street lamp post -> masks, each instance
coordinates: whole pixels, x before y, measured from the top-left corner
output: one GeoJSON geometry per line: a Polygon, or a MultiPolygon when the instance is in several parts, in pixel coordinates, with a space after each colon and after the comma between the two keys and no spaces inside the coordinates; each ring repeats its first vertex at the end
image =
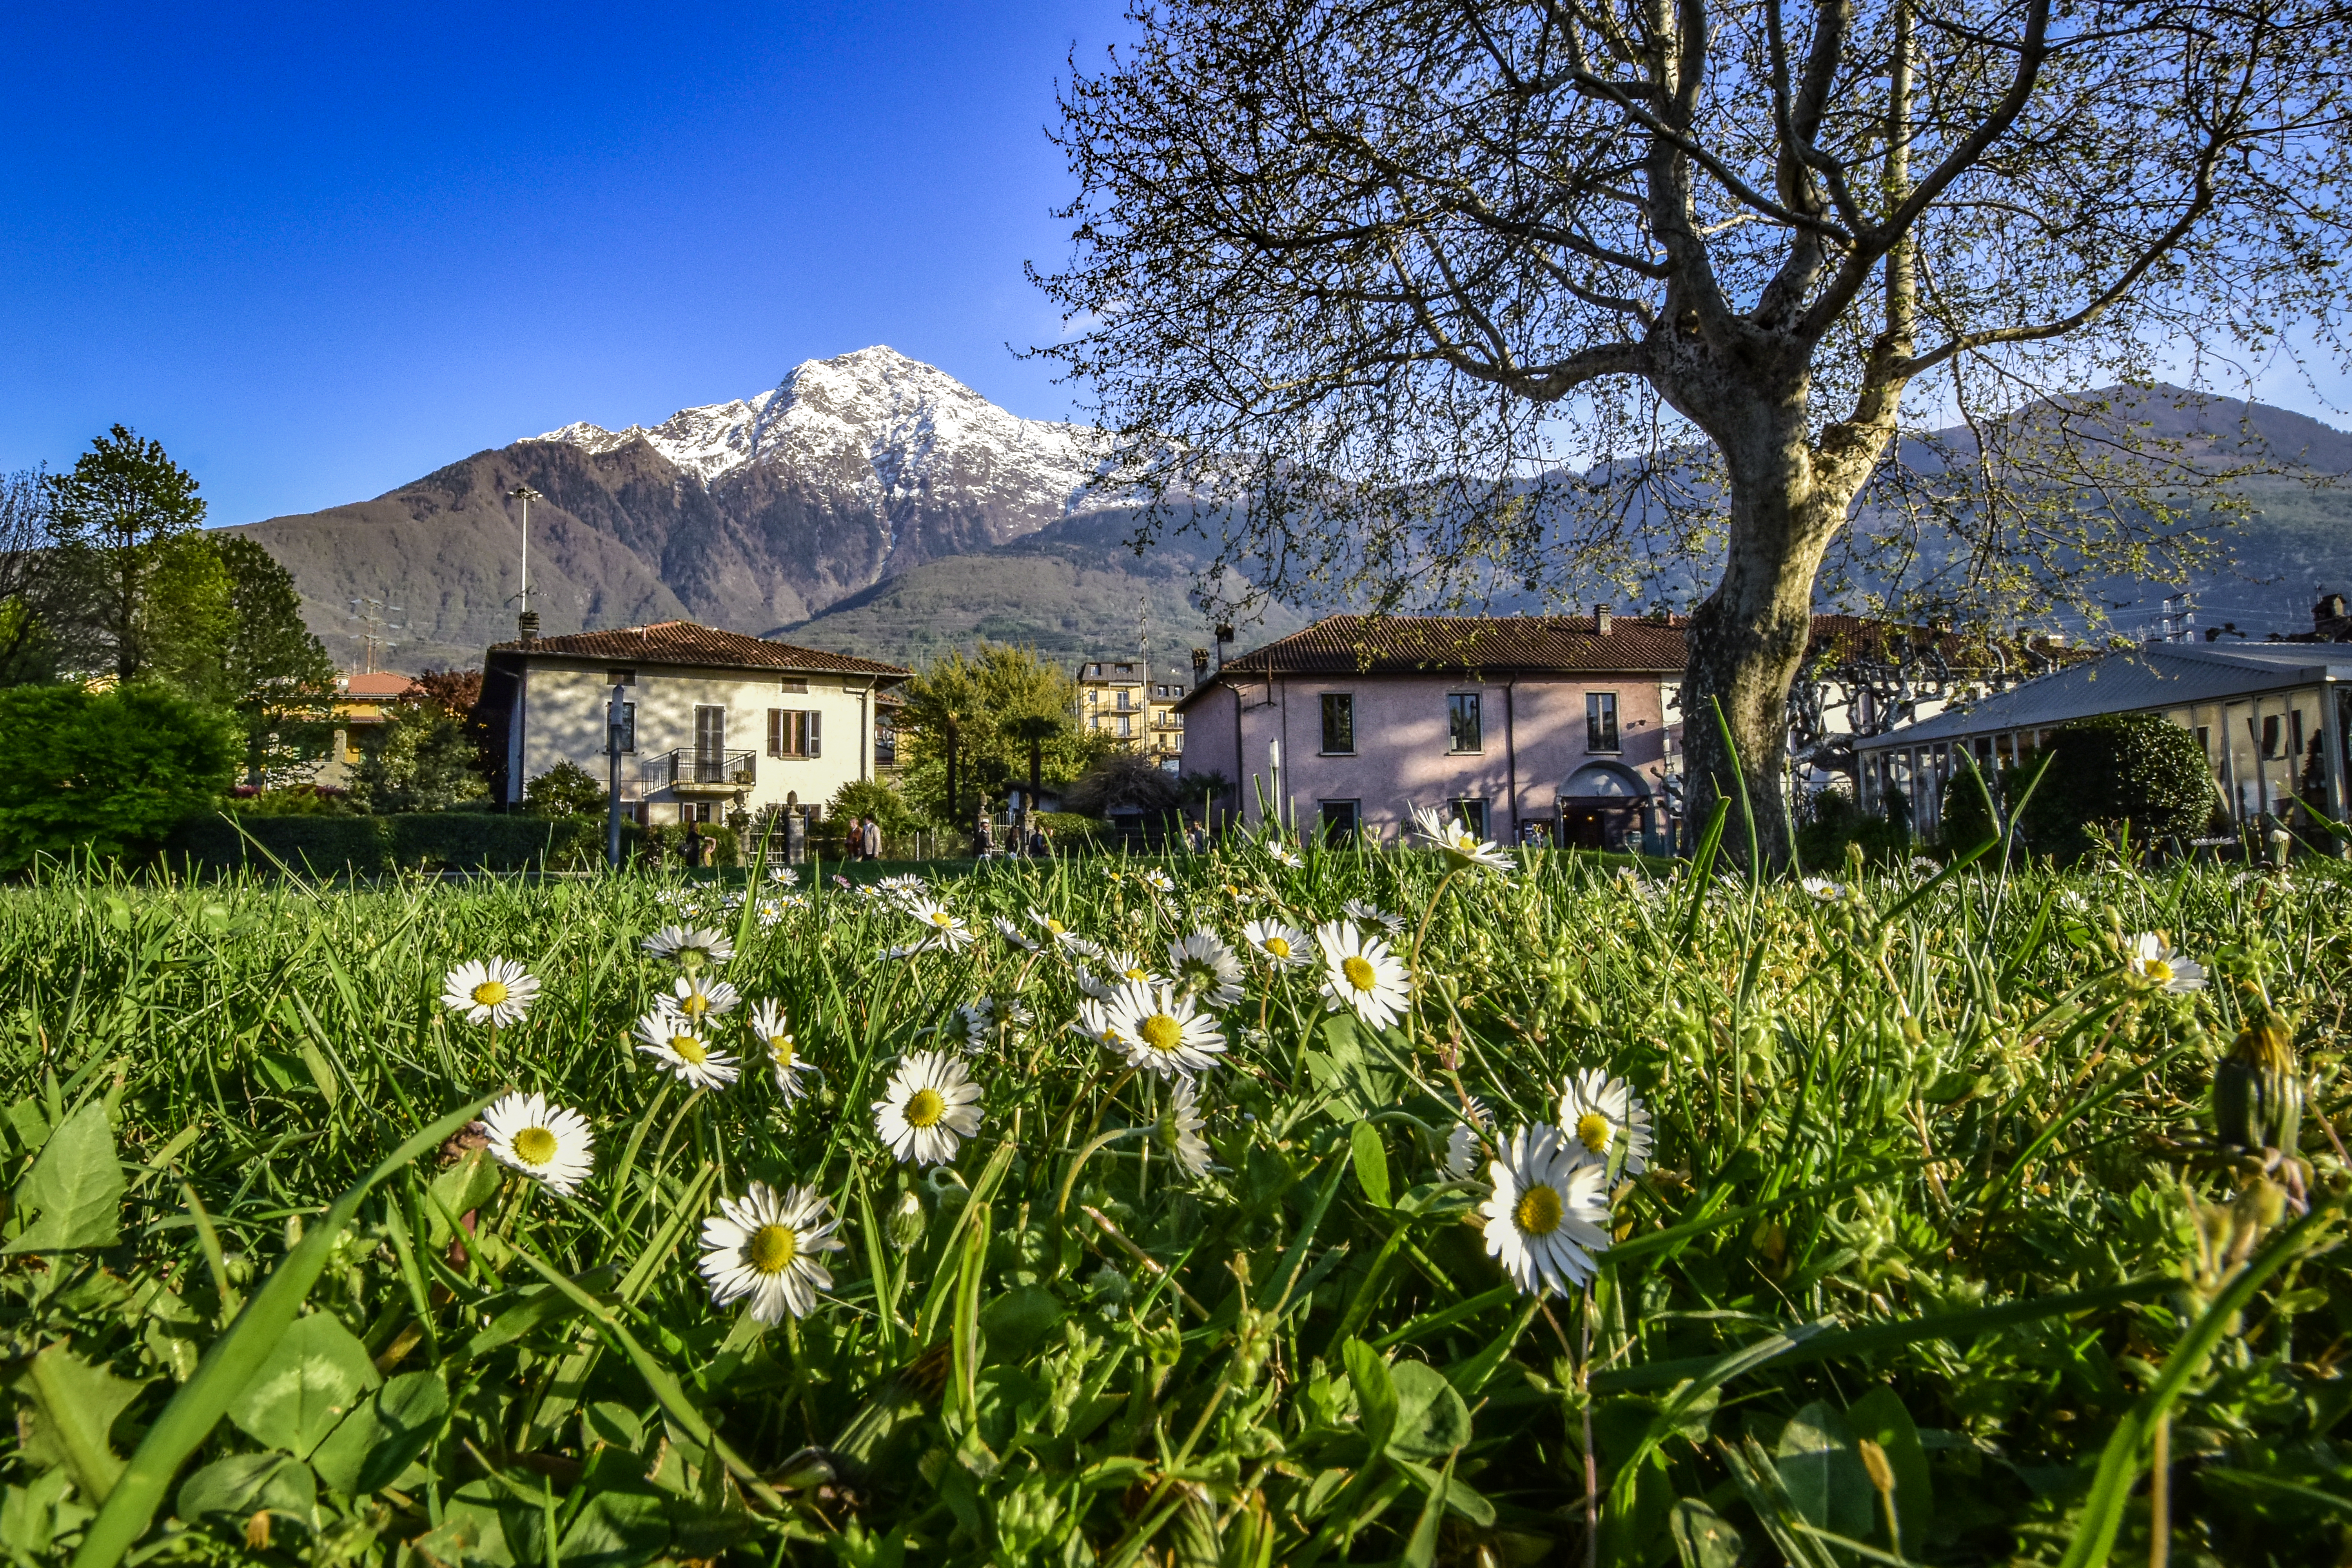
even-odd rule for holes
{"type": "Polygon", "coordinates": [[[531,501],[545,498],[526,482],[507,492],[508,497],[521,501],[521,589],[520,595],[519,629],[536,630],[536,624],[531,616],[528,568],[529,510],[531,501]]]}
{"type": "Polygon", "coordinates": [[[629,688],[616,682],[610,687],[607,720],[608,788],[607,850],[608,867],[616,872],[621,867],[621,763],[626,714],[624,698],[629,688]]]}

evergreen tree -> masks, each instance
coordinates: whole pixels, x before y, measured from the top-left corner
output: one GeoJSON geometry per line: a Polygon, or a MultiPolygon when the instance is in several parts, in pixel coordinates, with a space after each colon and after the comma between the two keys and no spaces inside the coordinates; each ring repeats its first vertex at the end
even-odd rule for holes
{"type": "Polygon", "coordinates": [[[58,552],[58,589],[52,623],[66,661],[92,673],[108,669],[126,683],[158,668],[164,643],[187,633],[200,605],[188,598],[203,565],[182,553],[185,543],[202,526],[205,509],[194,478],[170,459],[161,444],[118,424],[78,459],[70,471],[48,479],[48,528],[58,552]]]}

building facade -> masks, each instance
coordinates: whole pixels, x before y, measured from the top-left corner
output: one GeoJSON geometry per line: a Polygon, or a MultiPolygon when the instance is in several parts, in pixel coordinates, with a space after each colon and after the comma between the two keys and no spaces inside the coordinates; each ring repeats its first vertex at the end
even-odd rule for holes
{"type": "Polygon", "coordinates": [[[607,779],[607,705],[614,687],[623,688],[622,800],[639,822],[726,821],[730,812],[758,813],[791,803],[821,808],[845,783],[876,776],[878,694],[912,676],[903,668],[678,622],[504,643],[487,650],[482,703],[500,762],[492,797],[509,807],[521,803],[528,783],[565,761],[580,766],[601,783],[607,779]]]}
{"type": "Polygon", "coordinates": [[[1139,658],[1084,661],[1078,668],[1078,721],[1082,730],[1109,741],[1121,749],[1142,753],[1171,771],[1179,765],[1182,752],[1183,718],[1178,705],[1189,689],[1181,681],[1153,679],[1148,664],[1139,658]]]}
{"type": "Polygon", "coordinates": [[[2291,815],[2299,797],[2341,822],[2347,810],[2347,744],[2352,744],[2352,645],[2278,642],[2241,646],[2158,642],[2092,658],[1970,704],[1858,742],[1864,810],[1907,812],[1914,832],[1931,837],[1941,829],[1944,798],[1972,756],[1979,771],[2011,765],[2046,742],[2052,729],[2074,720],[2111,713],[2154,712],[2198,736],[2213,774],[2217,806],[2242,826],[2291,815]]]}
{"type": "Polygon", "coordinates": [[[1508,843],[1539,833],[1549,842],[1662,850],[1672,842],[1671,809],[1679,784],[1681,721],[1675,700],[1685,657],[1681,628],[1662,620],[1616,618],[1602,611],[1591,617],[1333,617],[1229,661],[1173,705],[1183,721],[1182,772],[1220,774],[1232,787],[1219,805],[1223,816],[1255,826],[1272,813],[1328,838],[1395,842],[1410,828],[1414,807],[1453,809],[1481,835],[1508,843]]]}

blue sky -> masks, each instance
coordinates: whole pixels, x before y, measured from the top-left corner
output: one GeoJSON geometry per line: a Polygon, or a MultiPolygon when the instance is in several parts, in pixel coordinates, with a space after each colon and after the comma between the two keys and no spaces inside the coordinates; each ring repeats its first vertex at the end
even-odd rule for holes
{"type": "MultiPolygon", "coordinates": [[[[786,4],[695,6],[11,6],[0,44],[0,469],[65,464],[114,421],[159,438],[200,478],[215,522],[236,522],[371,497],[477,450],[582,418],[614,426],[766,388],[801,361],[887,342],[1030,417],[1068,414],[1070,395],[1007,349],[1054,338],[1058,319],[1021,269],[1066,256],[1064,163],[1042,133],[1070,49],[1091,61],[1123,28],[1118,0],[995,0],[990,4],[786,4]]],[[[2345,425],[2285,374],[2261,381],[2273,400],[2345,425]]],[[[2338,404],[2352,389],[2332,374],[2322,380],[2338,404]]]]}
{"type": "Polygon", "coordinates": [[[1096,58],[1120,28],[1117,0],[996,0],[985,5],[707,4],[699,6],[11,6],[0,57],[0,469],[65,464],[115,420],[159,438],[200,478],[215,522],[236,522],[373,496],[466,454],[581,418],[615,426],[763,389],[801,361],[886,342],[1033,417],[1067,412],[1069,395],[1005,348],[1055,337],[1058,319],[1021,269],[1065,255],[1064,164],[1043,133],[1073,44],[1096,58]]]}

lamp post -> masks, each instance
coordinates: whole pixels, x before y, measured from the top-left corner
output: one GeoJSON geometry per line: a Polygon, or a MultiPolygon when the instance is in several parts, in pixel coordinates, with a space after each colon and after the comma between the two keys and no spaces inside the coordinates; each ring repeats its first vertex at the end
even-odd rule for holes
{"type": "Polygon", "coordinates": [[[520,595],[519,631],[536,633],[536,624],[530,610],[528,568],[529,508],[532,500],[545,498],[540,493],[524,482],[507,493],[509,498],[521,501],[521,589],[520,595]]]}
{"type": "Polygon", "coordinates": [[[608,867],[616,872],[621,865],[621,760],[627,716],[624,698],[629,688],[615,681],[610,688],[607,720],[608,793],[607,850],[608,867]]]}

